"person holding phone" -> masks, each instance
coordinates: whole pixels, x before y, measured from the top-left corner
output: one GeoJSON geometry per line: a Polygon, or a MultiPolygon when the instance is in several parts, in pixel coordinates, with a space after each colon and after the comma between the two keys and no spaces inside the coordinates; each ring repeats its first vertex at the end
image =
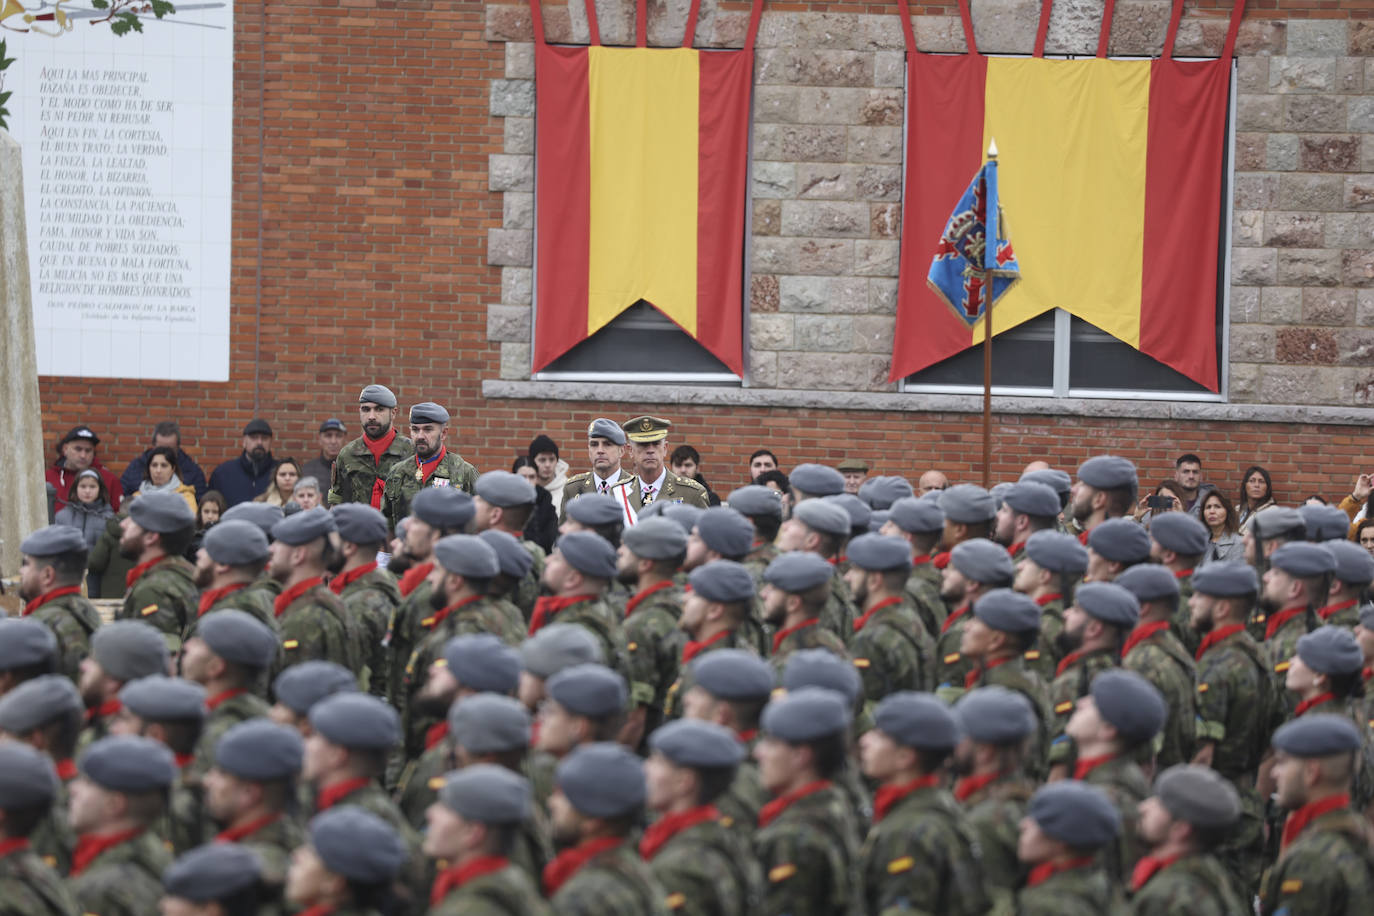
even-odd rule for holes
{"type": "Polygon", "coordinates": [[[1164,480],[1155,489],[1152,495],[1146,495],[1138,501],[1133,518],[1148,528],[1152,516],[1163,512],[1176,511],[1185,511],[1187,501],[1178,483],[1173,480],[1164,480]]]}
{"type": "Polygon", "coordinates": [[[1374,512],[1370,511],[1371,496],[1374,492],[1374,473],[1362,473],[1357,476],[1352,492],[1341,500],[1338,507],[1347,513],[1351,520],[1350,539],[1356,540],[1356,527],[1363,519],[1374,517],[1374,512]]]}

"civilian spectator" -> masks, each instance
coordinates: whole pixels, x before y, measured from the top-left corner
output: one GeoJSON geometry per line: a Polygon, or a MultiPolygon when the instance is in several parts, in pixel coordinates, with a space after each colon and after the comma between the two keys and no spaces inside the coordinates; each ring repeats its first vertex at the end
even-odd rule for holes
{"type": "Polygon", "coordinates": [[[1216,487],[1202,482],[1202,468],[1201,459],[1195,454],[1185,453],[1176,460],[1175,477],[1184,511],[1192,513],[1196,517],[1200,515],[1200,498],[1216,487]]]}
{"type": "Polygon", "coordinates": [[[671,470],[678,475],[693,480],[701,485],[706,490],[709,506],[719,506],[721,501],[718,495],[713,491],[700,471],[701,464],[699,452],[692,446],[683,444],[677,447],[673,452],[670,459],[671,470]]]}
{"type": "Polygon", "coordinates": [[[1201,509],[1202,520],[1210,532],[1210,546],[1204,554],[1200,566],[1213,562],[1244,561],[1244,548],[1234,508],[1227,497],[1215,488],[1203,497],[1201,509]]]}
{"type": "Polygon", "coordinates": [[[535,471],[536,479],[534,483],[548,493],[556,516],[560,509],[563,497],[563,489],[567,479],[568,463],[560,458],[558,446],[551,437],[541,434],[532,440],[527,451],[527,459],[535,471]]]}
{"type": "Polygon", "coordinates": [[[527,455],[520,455],[515,458],[512,465],[512,472],[518,474],[536,487],[538,486],[538,478],[532,462],[527,455]]]}
{"type": "Polygon", "coordinates": [[[1357,524],[1367,518],[1374,516],[1370,511],[1370,503],[1374,501],[1374,474],[1365,473],[1357,476],[1352,493],[1341,500],[1339,506],[1351,519],[1351,539],[1355,540],[1355,530],[1357,524]]]}
{"type": "Polygon", "coordinates": [[[91,551],[88,561],[88,594],[89,598],[122,599],[127,589],[126,576],[136,566],[136,561],[124,557],[119,548],[122,535],[122,518],[128,512],[117,514],[106,520],[105,527],[91,551]]]}
{"type": "Polygon", "coordinates": [[[780,493],[784,517],[789,516],[792,503],[791,490],[789,479],[787,475],[778,469],[774,468],[758,475],[753,483],[767,487],[780,493]]]}
{"type": "Polygon", "coordinates": [[[921,475],[918,484],[919,493],[923,496],[931,492],[948,489],[949,484],[947,476],[938,470],[929,470],[921,475]]]}
{"type": "Polygon", "coordinates": [[[181,435],[177,421],[164,421],[157,424],[154,429],[152,445],[139,456],[133,460],[119,479],[124,493],[132,493],[139,489],[145,478],[146,465],[154,449],[160,447],[168,447],[174,450],[178,477],[183,483],[191,486],[197,499],[205,493],[208,486],[203,470],[181,447],[181,435]]]}
{"type": "Polygon", "coordinates": [[[1238,531],[1243,535],[1250,525],[1256,512],[1276,504],[1269,472],[1261,466],[1251,466],[1244,472],[1236,504],[1238,531]]]}
{"type": "Polygon", "coordinates": [[[56,512],[55,523],[75,528],[81,531],[88,550],[92,548],[105,528],[105,521],[116,514],[110,507],[104,480],[96,470],[89,468],[77,475],[67,495],[67,505],[56,512]]]}
{"type": "Polygon", "coordinates": [[[227,508],[223,495],[214,490],[207,490],[200,500],[196,515],[196,525],[191,544],[184,555],[189,562],[195,563],[205,535],[208,530],[219,522],[222,515],[227,508]]]}
{"type": "Polygon", "coordinates": [[[295,489],[300,477],[299,464],[290,457],[279,460],[273,472],[271,482],[263,493],[254,499],[254,501],[284,507],[293,500],[295,489]]]}
{"type": "Polygon", "coordinates": [[[860,459],[846,458],[836,466],[844,477],[845,481],[845,492],[857,495],[860,487],[868,476],[869,468],[868,463],[860,459]]]}
{"type": "Polygon", "coordinates": [[[766,472],[778,470],[779,465],[776,455],[768,449],[758,449],[751,455],[749,464],[751,481],[756,484],[762,484],[758,477],[766,472]]]}
{"type": "MultiPolygon", "coordinates": [[[[299,478],[296,483],[292,494],[291,501],[295,502],[302,511],[311,509],[321,505],[323,500],[319,482],[316,477],[307,475],[299,478]]],[[[280,474],[280,464],[278,470],[280,474]]]]}
{"type": "Polygon", "coordinates": [[[193,514],[197,509],[196,493],[193,487],[181,481],[177,473],[176,452],[171,447],[159,446],[149,450],[149,455],[144,467],[143,478],[138,489],[130,493],[130,499],[149,492],[170,492],[181,496],[187,503],[193,514]]]}
{"type": "Polygon", "coordinates": [[[320,454],[304,463],[300,469],[302,476],[314,477],[318,488],[331,482],[333,465],[346,440],[344,423],[336,418],[329,418],[322,423],[319,429],[318,442],[320,449],[320,454]]]}
{"type": "Polygon", "coordinates": [[[1140,498],[1134,514],[1134,519],[1148,527],[1151,518],[1156,514],[1167,511],[1184,511],[1186,503],[1184,491],[1176,480],[1165,480],[1158,485],[1153,493],[1140,498]],[[1158,509],[1151,505],[1152,498],[1158,505],[1158,509]],[[1167,505],[1160,501],[1167,500],[1167,505]]]}
{"type": "Polygon", "coordinates": [[[55,509],[59,510],[66,505],[76,475],[89,468],[96,470],[104,482],[111,508],[117,511],[124,491],[115,475],[102,465],[96,456],[96,449],[100,440],[88,426],[78,425],[71,430],[57,443],[57,460],[46,470],[45,477],[55,490],[55,509]]]}
{"type": "Polygon", "coordinates": [[[271,482],[275,462],[270,450],[273,434],[270,425],[264,420],[255,417],[243,429],[242,451],[240,455],[221,464],[212,473],[209,480],[209,486],[223,494],[229,507],[239,503],[251,501],[264,492],[271,482]]]}
{"type": "Polygon", "coordinates": [[[1352,540],[1374,555],[1374,518],[1366,518],[1356,523],[1352,540]]]}
{"type": "MultiPolygon", "coordinates": [[[[511,472],[519,474],[535,487],[536,497],[535,507],[523,531],[523,538],[538,544],[546,553],[551,552],[558,535],[558,513],[554,506],[551,494],[538,483],[538,477],[531,459],[527,456],[520,456],[515,459],[511,472]]],[[[567,463],[560,462],[565,468],[567,463]]]]}
{"type": "Polygon", "coordinates": [[[1308,497],[1303,504],[1305,506],[1326,506],[1330,504],[1324,497],[1315,494],[1308,497]]]}

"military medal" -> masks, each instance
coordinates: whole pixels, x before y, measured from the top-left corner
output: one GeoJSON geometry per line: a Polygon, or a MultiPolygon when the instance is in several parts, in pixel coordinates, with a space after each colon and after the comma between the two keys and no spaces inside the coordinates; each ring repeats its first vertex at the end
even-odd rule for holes
{"type": "Polygon", "coordinates": [[[423,481],[423,467],[417,467],[415,478],[418,483],[423,481]]]}

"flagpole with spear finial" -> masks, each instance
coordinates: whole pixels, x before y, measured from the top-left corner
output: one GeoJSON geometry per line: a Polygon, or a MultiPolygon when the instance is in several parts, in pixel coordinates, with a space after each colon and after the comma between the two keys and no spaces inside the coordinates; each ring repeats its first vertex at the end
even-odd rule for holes
{"type": "Polygon", "coordinates": [[[986,155],[989,161],[988,179],[995,186],[986,192],[984,198],[986,208],[984,260],[979,272],[982,278],[985,301],[984,315],[983,404],[983,487],[988,490],[992,488],[991,449],[991,383],[992,309],[993,305],[992,270],[996,264],[998,235],[999,231],[996,188],[996,165],[998,153],[995,138],[992,138],[986,155]]]}

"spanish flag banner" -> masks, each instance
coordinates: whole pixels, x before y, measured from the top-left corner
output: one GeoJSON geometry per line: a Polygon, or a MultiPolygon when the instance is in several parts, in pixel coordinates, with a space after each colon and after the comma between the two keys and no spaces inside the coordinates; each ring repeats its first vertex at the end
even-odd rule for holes
{"type": "Polygon", "coordinates": [[[642,299],[654,306],[734,372],[742,376],[742,284],[753,45],[763,1],[756,0],[744,49],[713,51],[691,48],[698,8],[694,2],[682,48],[646,48],[645,0],[637,2],[637,48],[600,46],[593,3],[588,1],[591,47],[554,46],[545,42],[539,0],[531,0],[536,39],[536,221],[534,370],[543,369],[642,299]]]}
{"type": "Polygon", "coordinates": [[[1216,392],[1218,385],[1215,320],[1226,123],[1232,52],[1244,1],[1237,1],[1221,59],[1183,62],[1171,58],[1182,3],[1177,1],[1160,60],[1107,60],[1110,2],[1096,59],[1048,60],[1042,57],[1049,2],[1033,58],[988,58],[977,53],[969,26],[970,55],[938,56],[916,52],[905,1],[901,3],[908,36],[908,146],[897,320],[891,375],[895,381],[982,342],[982,317],[969,326],[925,284],[931,238],[940,238],[951,194],[981,162],[983,152],[994,138],[998,147],[1002,205],[1014,217],[1015,251],[1022,279],[991,310],[994,335],[1059,307],[1216,392]]]}

